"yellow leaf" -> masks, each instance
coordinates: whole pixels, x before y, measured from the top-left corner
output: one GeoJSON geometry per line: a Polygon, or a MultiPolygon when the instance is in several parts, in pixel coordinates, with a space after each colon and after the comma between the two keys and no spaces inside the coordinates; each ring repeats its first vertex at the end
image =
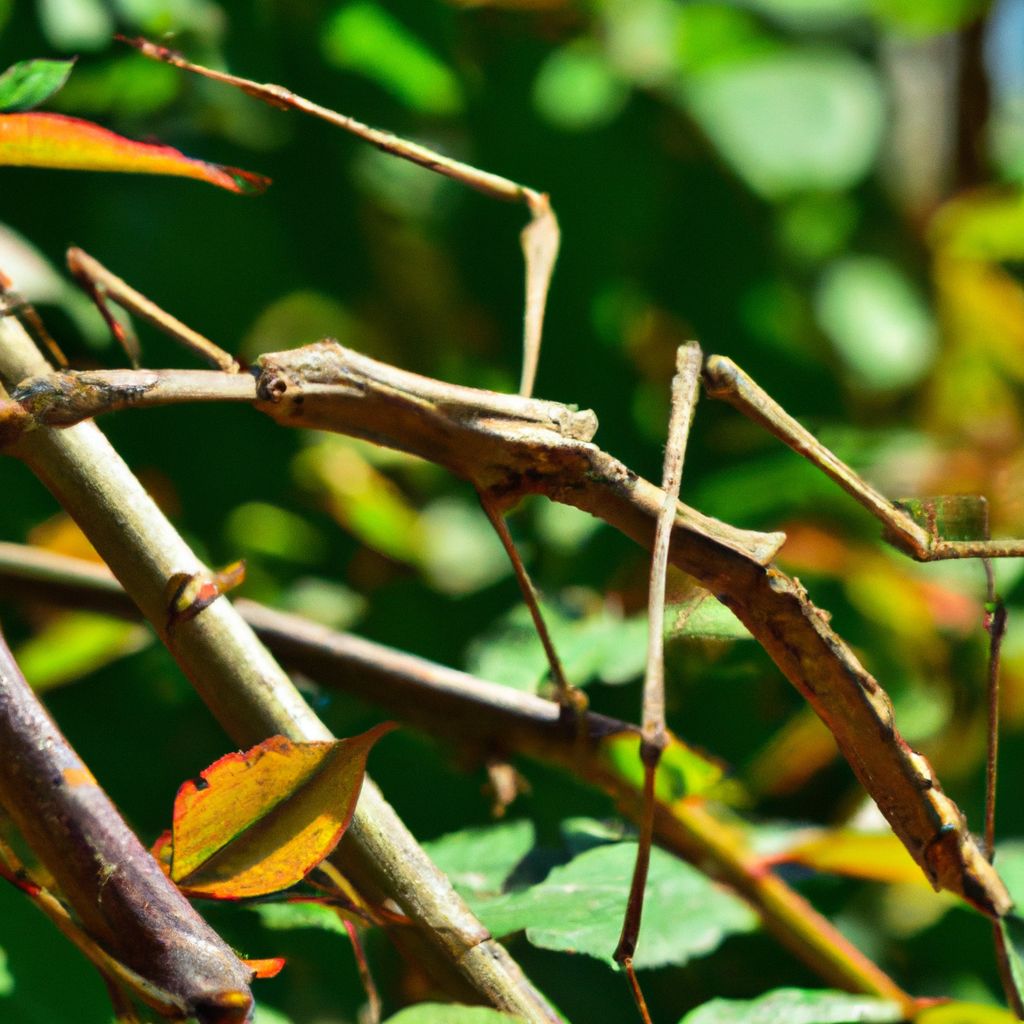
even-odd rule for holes
{"type": "Polygon", "coordinates": [[[171,841],[170,876],[187,894],[218,899],[241,899],[278,891],[297,883],[330,854],[348,826],[360,792],[367,756],[375,741],[395,726],[386,722],[357,737],[340,741],[297,743],[277,735],[245,752],[226,755],[179,789],[175,802],[171,841]]]}

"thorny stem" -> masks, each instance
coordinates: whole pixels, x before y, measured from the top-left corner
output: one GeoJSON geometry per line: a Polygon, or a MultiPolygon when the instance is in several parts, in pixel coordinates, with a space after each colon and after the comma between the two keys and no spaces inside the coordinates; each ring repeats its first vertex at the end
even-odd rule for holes
{"type": "MultiPolygon", "coordinates": [[[[298,740],[330,740],[331,735],[227,599],[219,599],[168,637],[164,632],[167,614],[164,593],[168,580],[177,573],[197,574],[208,571],[175,531],[94,424],[83,423],[63,431],[44,429],[29,432],[12,449],[44,482],[81,527],[141,609],[220,722],[242,747],[277,733],[298,740]]],[[[447,965],[478,997],[533,1022],[550,1024],[558,1018],[499,944],[495,943],[420,848],[371,780],[367,777],[351,825],[339,848],[345,869],[370,900],[393,899],[418,927],[414,934],[393,933],[396,943],[423,942],[416,955],[440,971],[447,965]]],[[[48,367],[21,326],[13,317],[0,318],[0,376],[9,386],[26,377],[48,373],[48,367]]]]}
{"type": "MultiPolygon", "coordinates": [[[[235,606],[279,658],[324,686],[341,689],[427,731],[473,749],[501,754],[518,753],[553,764],[606,790],[635,821],[640,817],[642,802],[637,789],[610,768],[601,755],[602,738],[636,730],[635,726],[590,712],[581,715],[586,743],[581,747],[578,729],[569,728],[555,705],[536,696],[512,690],[351,635],[338,633],[293,615],[241,599],[235,606]]],[[[749,850],[737,830],[720,822],[697,801],[684,800],[671,804],[655,799],[654,835],[659,845],[699,865],[749,900],[778,940],[819,974],[826,983],[911,1004],[911,998],[749,850]]],[[[88,562],[21,545],[0,543],[0,581],[9,585],[8,592],[131,617],[136,611],[108,570],[88,562]]]]}

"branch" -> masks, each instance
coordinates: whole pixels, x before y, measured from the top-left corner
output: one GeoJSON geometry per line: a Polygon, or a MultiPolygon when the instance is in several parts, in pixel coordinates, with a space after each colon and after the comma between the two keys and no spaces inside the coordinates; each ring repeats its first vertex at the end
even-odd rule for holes
{"type": "MultiPolygon", "coordinates": [[[[335,631],[242,598],[235,607],[280,660],[326,687],[342,690],[414,725],[430,735],[443,736],[462,747],[500,757],[519,753],[558,766],[606,791],[634,821],[641,812],[641,790],[610,767],[602,752],[602,742],[612,735],[640,732],[635,725],[588,711],[579,722],[563,716],[557,703],[478,678],[352,635],[335,631]]],[[[655,800],[655,837],[659,845],[698,865],[748,900],[777,939],[829,984],[906,1003],[909,997],[807,902],[766,866],[738,830],[721,822],[698,800],[655,800]]],[[[26,595],[76,608],[86,607],[134,618],[138,613],[107,569],[96,564],[22,545],[0,543],[0,582],[15,589],[20,600],[26,595]]]]}
{"type": "MultiPolygon", "coordinates": [[[[283,425],[346,433],[440,463],[491,498],[511,505],[527,493],[541,493],[601,518],[648,548],[665,494],[589,441],[594,415],[559,406],[448,385],[391,367],[327,341],[289,351],[264,355],[259,361],[256,407],[283,425]]],[[[896,728],[892,705],[885,691],[828,624],[828,616],[812,604],[802,586],[769,563],[785,537],[737,530],[679,504],[670,553],[671,561],[732,609],[825,723],[854,772],[935,888],[957,893],[988,916],[1001,917],[1013,907],[1007,890],[968,830],[963,813],[944,792],[927,759],[911,749],[896,728]]],[[[32,399],[45,385],[29,381],[23,386],[32,399]]],[[[131,402],[144,405],[144,394],[131,402]]]]}
{"type": "MultiPolygon", "coordinates": [[[[330,733],[306,704],[289,679],[226,599],[215,601],[199,615],[168,630],[165,586],[174,574],[196,575],[207,571],[163,515],[94,423],[83,423],[63,431],[40,429],[28,433],[9,449],[35,472],[89,537],[225,729],[240,745],[248,746],[276,733],[298,740],[330,740],[330,733]]],[[[482,999],[533,1022],[549,1023],[558,1019],[501,946],[495,943],[421,849],[373,783],[367,778],[350,828],[339,848],[345,870],[369,900],[393,899],[418,928],[420,937],[433,953],[432,962],[453,965],[459,976],[482,999]]],[[[10,316],[0,318],[0,375],[7,385],[50,370],[19,322],[10,316]]]]}
{"type": "MultiPolygon", "coordinates": [[[[51,874],[91,938],[107,954],[139,976],[145,984],[132,986],[132,992],[166,1014],[200,1017],[204,1022],[227,1024],[247,1019],[253,1003],[248,987],[253,973],[202,919],[141,844],[32,692],[0,635],[0,800],[39,860],[51,874]]],[[[103,971],[110,971],[112,965],[90,953],[103,971]]]]}

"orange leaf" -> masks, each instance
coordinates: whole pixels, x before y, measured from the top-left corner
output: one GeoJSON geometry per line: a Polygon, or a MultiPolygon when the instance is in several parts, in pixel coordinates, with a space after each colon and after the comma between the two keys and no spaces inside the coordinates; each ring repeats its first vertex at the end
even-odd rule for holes
{"type": "Polygon", "coordinates": [[[269,185],[269,179],[251,172],[192,159],[170,146],[132,141],[91,122],[58,114],[33,112],[29,113],[0,114],[0,165],[43,167],[65,169],[173,175],[199,179],[237,193],[249,194],[261,192],[269,185]]]}
{"type": "Polygon", "coordinates": [[[279,974],[286,964],[286,958],[280,957],[275,958],[257,959],[244,959],[243,962],[254,971],[255,978],[260,979],[267,979],[275,977],[279,974]]]}
{"type": "Polygon", "coordinates": [[[175,801],[171,845],[170,877],[189,895],[220,899],[241,899],[279,891],[300,881],[331,853],[349,824],[361,787],[368,753],[378,738],[396,726],[386,722],[357,737],[340,741],[297,743],[277,735],[243,753],[227,754],[201,773],[200,779],[182,784],[175,801]]]}

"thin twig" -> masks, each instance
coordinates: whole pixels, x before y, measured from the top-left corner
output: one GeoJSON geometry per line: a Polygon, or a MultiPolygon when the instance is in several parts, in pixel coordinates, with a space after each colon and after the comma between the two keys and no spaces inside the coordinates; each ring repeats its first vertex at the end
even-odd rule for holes
{"type": "MultiPolygon", "coordinates": [[[[46,484],[87,535],[152,624],[220,722],[242,747],[277,733],[298,740],[330,740],[330,732],[308,707],[292,683],[225,597],[214,602],[199,615],[166,635],[166,586],[174,574],[207,572],[94,424],[83,423],[62,431],[41,429],[30,432],[11,448],[46,484]]],[[[369,900],[393,899],[418,927],[394,931],[395,942],[420,943],[415,955],[488,1002],[538,1024],[550,1024],[558,1018],[501,946],[496,944],[424,853],[370,779],[366,778],[351,825],[339,848],[346,870],[369,900]]],[[[8,384],[48,372],[48,367],[16,319],[0,317],[0,377],[8,384]]]]}
{"type": "MultiPolygon", "coordinates": [[[[39,860],[53,876],[93,942],[148,983],[135,994],[146,1000],[151,990],[167,993],[191,1015],[202,1015],[219,1006],[234,1005],[240,1022],[251,1008],[250,971],[190,905],[141,844],[34,695],[0,634],[0,793],[0,800],[39,860]]],[[[226,1023],[237,1018],[226,1013],[219,1019],[226,1023]]]]}
{"type": "Polygon", "coordinates": [[[574,717],[587,708],[587,696],[568,681],[542,612],[538,593],[524,565],[501,510],[492,496],[484,492],[478,492],[482,507],[499,538],[512,565],[522,595],[547,658],[558,703],[574,717]]]}
{"type": "Polygon", "coordinates": [[[657,520],[653,545],[648,598],[648,643],[643,695],[643,711],[640,752],[644,773],[643,808],[636,860],[622,930],[614,957],[627,973],[643,1022],[650,1024],[649,1013],[633,968],[633,960],[640,930],[654,827],[656,770],[667,741],[665,715],[664,678],[664,607],[670,545],[679,497],[687,439],[695,411],[702,356],[699,345],[692,342],[680,347],[677,356],[677,366],[671,389],[671,412],[664,463],[662,487],[665,496],[657,520]]]}
{"type": "Polygon", "coordinates": [[[995,828],[999,738],[1000,698],[1000,674],[1001,650],[1007,627],[1007,609],[996,591],[994,570],[990,559],[983,559],[987,586],[987,600],[985,626],[989,639],[989,648],[987,670],[987,746],[986,769],[985,832],[985,851],[989,861],[993,861],[995,854],[995,828]]]}
{"type": "MultiPolygon", "coordinates": [[[[481,680],[459,671],[241,599],[235,607],[280,659],[325,687],[341,689],[427,731],[488,754],[522,754],[554,764],[610,793],[626,814],[638,821],[642,810],[641,794],[601,756],[604,739],[638,730],[636,726],[591,712],[582,715],[584,742],[581,748],[578,729],[567,724],[556,705],[539,697],[481,680]]],[[[659,845],[699,865],[749,900],[778,940],[811,967],[828,984],[910,1003],[906,994],[747,848],[745,835],[717,819],[696,800],[669,802],[655,800],[654,834],[659,845]]],[[[0,592],[137,618],[137,611],[104,566],[22,545],[0,543],[0,592]]]]}
{"type": "MultiPolygon", "coordinates": [[[[596,427],[595,416],[565,406],[453,386],[390,367],[328,341],[261,357],[256,407],[284,425],[345,433],[437,462],[509,506],[527,493],[539,493],[591,513],[649,548],[665,494],[589,441],[596,427]]],[[[829,625],[827,614],[814,607],[802,586],[769,563],[785,536],[739,530],[678,503],[669,554],[673,563],[730,607],[829,728],[846,760],[934,886],[959,894],[988,916],[1000,917],[1013,906],[1007,890],[965,826],[962,812],[944,792],[929,763],[899,736],[889,696],[829,625]]]]}
{"type": "Polygon", "coordinates": [[[114,335],[126,349],[134,367],[138,370],[140,355],[137,340],[127,334],[123,326],[111,313],[106,301],[108,299],[156,327],[208,362],[216,369],[229,373],[238,373],[241,367],[233,357],[210,340],[171,315],[110,271],[96,259],[77,247],[70,247],[66,253],[67,266],[76,281],[91,297],[114,335]]]}
{"type": "Polygon", "coordinates": [[[520,234],[526,272],[526,296],[524,322],[523,363],[519,394],[528,396],[532,394],[541,344],[544,313],[560,242],[558,223],[547,195],[498,175],[484,171],[310,101],[279,85],[257,82],[189,62],[179,53],[144,39],[117,37],[147,57],[234,87],[259,100],[277,108],[294,110],[315,117],[353,134],[383,151],[455,180],[495,199],[525,203],[532,219],[520,234]]]}

